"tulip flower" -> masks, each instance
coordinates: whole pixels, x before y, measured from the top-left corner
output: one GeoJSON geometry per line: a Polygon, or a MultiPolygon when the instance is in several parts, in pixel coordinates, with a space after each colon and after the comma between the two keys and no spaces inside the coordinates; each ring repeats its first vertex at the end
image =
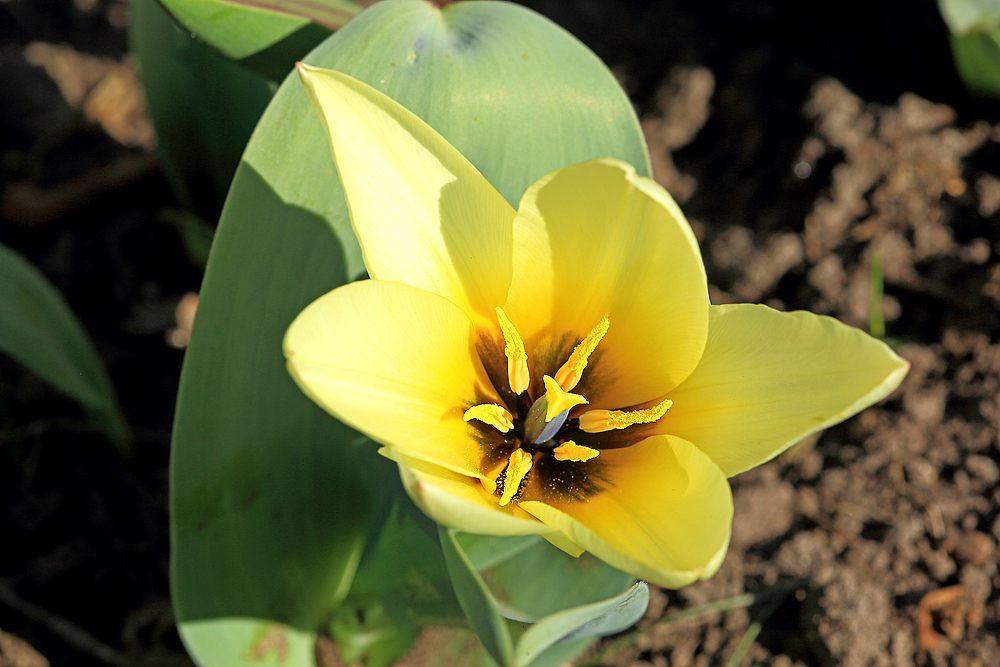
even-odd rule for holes
{"type": "Polygon", "coordinates": [[[300,76],[327,132],[370,279],[343,285],[310,304],[290,325],[284,344],[289,372],[305,393],[328,412],[382,444],[380,452],[397,463],[406,489],[416,504],[441,525],[487,535],[539,534],[572,555],[587,550],[613,566],[661,586],[679,587],[715,573],[724,558],[731,530],[732,498],[727,478],[767,461],[805,436],[851,416],[889,394],[901,381],[909,366],[880,341],[829,318],[802,312],[784,313],[760,305],[710,305],[699,246],[680,209],[664,189],[619,160],[599,159],[559,169],[528,188],[516,212],[464,156],[422,120],[381,93],[345,75],[299,65],[300,76]]]}

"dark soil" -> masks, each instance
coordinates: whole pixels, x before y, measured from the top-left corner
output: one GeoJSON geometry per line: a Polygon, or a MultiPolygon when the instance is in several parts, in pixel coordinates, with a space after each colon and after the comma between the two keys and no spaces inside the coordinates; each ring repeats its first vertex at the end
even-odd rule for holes
{"type": "MultiPolygon", "coordinates": [[[[775,461],[734,479],[736,515],[732,548],[718,576],[680,591],[657,591],[639,632],[583,660],[605,665],[725,665],[756,619],[762,628],[742,665],[1000,666],[1000,575],[997,571],[1000,503],[1000,105],[968,96],[953,71],[946,31],[933,0],[855,0],[817,5],[776,0],[728,1],[540,0],[527,3],[576,33],[613,67],[640,111],[658,179],[681,202],[702,242],[714,302],[747,301],[829,314],[862,328],[869,327],[874,263],[885,278],[880,310],[891,342],[914,366],[902,387],[880,405],[799,445],[775,461]],[[673,623],[659,621],[681,609],[749,592],[760,595],[756,605],[673,623]]],[[[19,637],[55,665],[188,664],[172,624],[167,583],[167,461],[173,404],[183,352],[167,344],[177,302],[199,286],[200,272],[162,212],[176,205],[149,151],[150,138],[131,86],[123,27],[128,6],[105,0],[1,0],[0,10],[0,240],[26,255],[58,286],[91,334],[107,364],[136,439],[126,457],[90,426],[77,408],[6,357],[0,365],[0,665],[45,664],[15,641],[19,637]],[[92,99],[112,75],[127,83],[110,104],[92,99]]]]}

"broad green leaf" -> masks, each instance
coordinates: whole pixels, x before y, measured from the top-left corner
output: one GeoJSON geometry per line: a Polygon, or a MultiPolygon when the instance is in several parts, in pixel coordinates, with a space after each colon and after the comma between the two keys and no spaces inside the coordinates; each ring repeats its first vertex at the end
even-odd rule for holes
{"type": "Polygon", "coordinates": [[[226,59],[178,27],[155,0],[135,0],[132,5],[131,43],[141,65],[140,74],[158,141],[157,150],[161,164],[183,206],[198,213],[201,217],[214,220],[221,208],[241,155],[256,124],[272,95],[271,84],[262,77],[226,59]]]}
{"type": "Polygon", "coordinates": [[[940,11],[951,33],[950,40],[956,68],[965,85],[972,91],[1000,99],[1000,0],[938,0],[940,11]]]}
{"type": "Polygon", "coordinates": [[[594,636],[620,631],[617,624],[628,620],[627,626],[635,622],[634,613],[640,602],[642,615],[648,601],[648,589],[641,583],[646,598],[632,590],[621,593],[633,579],[600,563],[605,570],[575,566],[575,560],[536,536],[505,538],[472,535],[441,529],[443,549],[455,587],[472,628],[481,639],[488,654],[499,664],[539,667],[555,667],[571,660],[593,643],[594,636]],[[516,609],[497,600],[495,583],[489,584],[485,578],[488,573],[503,583],[503,587],[520,591],[521,606],[529,610],[516,609]],[[504,663],[501,658],[506,635],[514,639],[515,652],[504,663]],[[539,625],[531,625],[529,616],[546,609],[554,609],[558,612],[541,619],[539,625]],[[509,566],[502,574],[481,569],[475,559],[494,570],[501,565],[509,566]],[[612,589],[614,596],[610,601],[594,592],[612,589]],[[542,603],[535,605],[526,600],[538,596],[542,603]],[[586,580],[588,576],[603,580],[595,584],[586,580]],[[616,610],[626,607],[629,611],[618,614],[616,610]],[[445,535],[452,539],[445,543],[445,535]]]}
{"type": "MultiPolygon", "coordinates": [[[[376,455],[374,444],[346,428],[314,405],[295,387],[284,368],[280,342],[289,323],[312,299],[365,271],[322,128],[296,76],[285,80],[261,119],[238,167],[214,242],[182,378],[175,423],[172,463],[172,580],[176,613],[181,624],[238,616],[280,623],[310,633],[332,614],[348,592],[366,543],[374,540],[402,491],[394,464],[376,455]]],[[[585,47],[555,25],[524,8],[502,3],[459,3],[440,10],[422,0],[383,0],[353,19],[304,60],[314,65],[337,68],[378,88],[420,115],[459,148],[513,205],[530,183],[556,168],[598,156],[619,157],[648,175],[648,161],[637,119],[610,72],[585,47]]]]}
{"type": "MultiPolygon", "coordinates": [[[[232,59],[239,60],[272,48],[312,24],[323,29],[312,33],[320,37],[312,45],[318,44],[322,37],[339,28],[360,12],[364,5],[371,4],[371,0],[256,0],[160,0],[166,9],[188,30],[232,59]]],[[[298,56],[306,54],[304,50],[298,56]]]]}
{"type": "Polygon", "coordinates": [[[514,537],[483,536],[460,533],[458,539],[488,585],[498,610],[508,618],[524,622],[535,622],[543,617],[568,608],[597,602],[618,595],[634,583],[635,578],[612,567],[587,553],[575,559],[538,536],[514,537]]]}
{"type": "Polygon", "coordinates": [[[279,344],[288,322],[309,302],[337,284],[343,273],[342,253],[325,222],[301,208],[285,206],[252,167],[243,162],[238,171],[239,196],[230,198],[217,234],[182,377],[174,435],[172,466],[173,589],[178,616],[184,621],[234,616],[267,619],[310,631],[347,594],[368,533],[380,526],[401,486],[393,466],[377,461],[374,444],[343,426],[301,395],[285,370],[279,344]],[[234,270],[218,275],[212,269],[230,262],[234,270]]]}
{"type": "Polygon", "coordinates": [[[130,437],[128,428],[118,406],[113,387],[88,335],[61,295],[39,270],[21,255],[0,243],[0,318],[0,350],[26,366],[39,377],[79,403],[91,416],[95,423],[117,444],[124,446],[130,437]]]}
{"type": "Polygon", "coordinates": [[[458,533],[458,539],[463,549],[476,569],[482,571],[509,560],[521,553],[545,541],[540,535],[509,536],[477,535],[466,533],[458,533]]]}
{"type": "Polygon", "coordinates": [[[994,28],[1000,25],[1000,0],[938,0],[939,8],[944,19],[950,30],[955,34],[964,34],[976,28],[994,28]]]}
{"type": "MultiPolygon", "coordinates": [[[[307,58],[305,62],[346,72],[398,100],[456,145],[514,207],[530,184],[560,167],[601,156],[617,157],[633,164],[641,175],[649,175],[648,157],[638,121],[627,98],[605,66],[578,41],[547,20],[517,5],[494,2],[455,3],[441,11],[421,0],[381,0],[345,26],[307,58]],[[337,46],[357,43],[357,52],[337,46]]],[[[329,153],[321,148],[327,140],[299,82],[284,83],[268,113],[267,131],[258,130],[243,159],[261,172],[279,197],[313,212],[330,223],[344,247],[348,278],[363,274],[364,267],[329,153]]]]}
{"type": "Polygon", "coordinates": [[[506,621],[497,610],[493,602],[491,593],[462,549],[456,538],[456,531],[443,528],[439,530],[441,546],[456,594],[471,628],[479,638],[487,652],[502,667],[512,664],[513,648],[511,633],[506,621]]]}
{"type": "Polygon", "coordinates": [[[1000,28],[987,31],[972,31],[966,34],[951,34],[950,39],[956,68],[966,87],[979,94],[1000,98],[1000,28]]]}
{"type": "Polygon", "coordinates": [[[217,667],[315,667],[315,635],[299,631],[280,624],[240,618],[221,618],[185,624],[179,630],[185,646],[198,664],[217,667]]]}
{"type": "Polygon", "coordinates": [[[396,626],[450,625],[461,624],[463,619],[462,611],[455,596],[445,561],[438,541],[436,525],[424,516],[406,498],[401,498],[399,504],[411,510],[409,515],[397,507],[386,522],[377,541],[365,558],[357,573],[345,606],[354,605],[359,608],[381,607],[388,622],[396,626]]]}
{"type": "Polygon", "coordinates": [[[515,650],[515,664],[519,667],[528,667],[545,651],[558,643],[573,642],[584,638],[612,634],[628,628],[640,619],[645,612],[649,601],[649,590],[645,583],[639,582],[620,595],[610,599],[583,606],[575,607],[550,615],[531,626],[519,637],[515,650]]]}

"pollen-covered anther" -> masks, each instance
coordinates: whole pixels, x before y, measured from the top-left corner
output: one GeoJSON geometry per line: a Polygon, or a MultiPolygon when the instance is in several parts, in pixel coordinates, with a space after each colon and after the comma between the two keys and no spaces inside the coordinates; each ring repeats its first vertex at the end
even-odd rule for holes
{"type": "Polygon", "coordinates": [[[505,354],[508,360],[508,376],[510,387],[514,394],[519,394],[526,390],[530,382],[527,360],[528,359],[521,336],[500,307],[496,307],[497,318],[505,343],[505,354]]]}
{"type": "Polygon", "coordinates": [[[601,454],[599,450],[579,445],[570,440],[563,443],[553,449],[553,455],[556,460],[562,461],[584,462],[594,458],[601,454]]]}
{"type": "Polygon", "coordinates": [[[580,415],[579,427],[582,431],[590,433],[597,433],[615,429],[623,429],[636,424],[652,423],[661,418],[672,405],[672,401],[667,399],[652,407],[640,410],[624,411],[592,410],[580,415]]]}
{"type": "Polygon", "coordinates": [[[566,391],[570,391],[578,384],[587,365],[590,357],[609,329],[610,322],[608,315],[604,315],[596,327],[586,336],[582,342],[575,347],[569,358],[557,372],[555,376],[556,382],[566,391]]]}
{"type": "Polygon", "coordinates": [[[556,380],[547,375],[542,377],[546,390],[545,396],[547,401],[546,416],[546,422],[550,422],[561,413],[578,405],[589,403],[583,396],[565,391],[556,380]]]}
{"type": "Polygon", "coordinates": [[[499,505],[504,507],[520,495],[526,477],[532,466],[533,461],[531,455],[519,448],[510,455],[507,466],[497,481],[497,491],[501,493],[499,505]]]}
{"type": "Polygon", "coordinates": [[[464,414],[464,420],[468,422],[474,419],[493,426],[501,432],[506,433],[513,427],[512,414],[501,406],[496,404],[480,404],[469,408],[464,414]]]}

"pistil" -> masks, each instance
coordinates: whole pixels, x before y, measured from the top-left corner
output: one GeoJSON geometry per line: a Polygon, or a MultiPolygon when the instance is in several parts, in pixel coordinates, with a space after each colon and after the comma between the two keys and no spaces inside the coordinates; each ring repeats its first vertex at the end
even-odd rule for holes
{"type": "Polygon", "coordinates": [[[550,376],[542,376],[546,389],[546,394],[537,399],[530,409],[525,419],[525,441],[532,444],[539,444],[553,438],[565,422],[572,407],[582,404],[586,404],[587,400],[582,396],[566,392],[550,376]]]}

